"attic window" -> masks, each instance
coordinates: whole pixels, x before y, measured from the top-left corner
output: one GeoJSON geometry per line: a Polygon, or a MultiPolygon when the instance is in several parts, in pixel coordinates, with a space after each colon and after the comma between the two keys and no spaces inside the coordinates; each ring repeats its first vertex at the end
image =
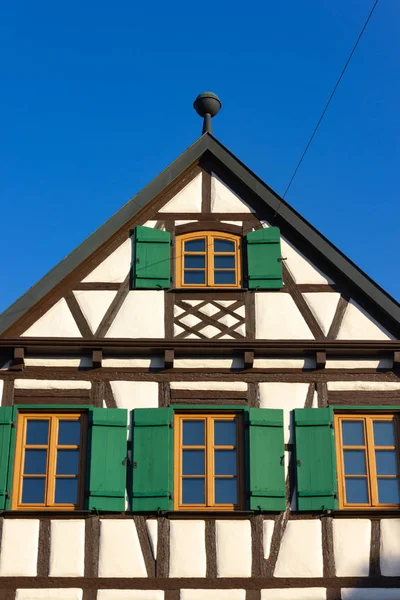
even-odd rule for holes
{"type": "Polygon", "coordinates": [[[241,284],[240,269],[240,237],[226,233],[205,231],[187,234],[177,237],[177,252],[176,269],[177,287],[188,288],[208,287],[239,288],[241,284]]]}

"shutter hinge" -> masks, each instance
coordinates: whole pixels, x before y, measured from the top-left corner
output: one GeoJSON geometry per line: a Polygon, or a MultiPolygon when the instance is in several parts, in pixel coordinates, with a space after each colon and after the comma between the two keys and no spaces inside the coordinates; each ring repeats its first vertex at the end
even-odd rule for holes
{"type": "Polygon", "coordinates": [[[301,461],[299,458],[296,462],[297,466],[301,466],[301,461]]]}
{"type": "Polygon", "coordinates": [[[7,490],[6,489],[5,496],[7,499],[10,499],[11,496],[9,491],[7,490]]]}
{"type": "Polygon", "coordinates": [[[124,466],[126,466],[127,465],[129,461],[129,457],[127,455],[124,460],[123,460],[121,464],[124,466]]]}
{"type": "Polygon", "coordinates": [[[140,259],[138,256],[136,259],[136,263],[140,263],[140,259]]]}
{"type": "Polygon", "coordinates": [[[288,259],[285,257],[280,257],[276,260],[278,260],[278,262],[286,261],[288,259]]]}
{"type": "Polygon", "coordinates": [[[173,493],[171,492],[169,492],[169,500],[173,500],[173,493]]]}
{"type": "Polygon", "coordinates": [[[173,421],[172,419],[169,423],[169,428],[173,429],[173,421]]]}
{"type": "Polygon", "coordinates": [[[133,468],[137,468],[137,463],[138,465],[137,461],[133,461],[132,466],[133,464],[133,468]]]}
{"type": "Polygon", "coordinates": [[[284,464],[284,458],[285,458],[283,454],[280,459],[280,465],[283,466],[284,464]]]}
{"type": "Polygon", "coordinates": [[[12,428],[16,428],[16,421],[14,420],[12,421],[11,422],[11,426],[12,428]]]}

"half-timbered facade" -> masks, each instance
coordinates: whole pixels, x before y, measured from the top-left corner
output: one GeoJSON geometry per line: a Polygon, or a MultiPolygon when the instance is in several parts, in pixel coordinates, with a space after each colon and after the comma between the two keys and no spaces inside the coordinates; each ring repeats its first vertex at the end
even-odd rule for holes
{"type": "Polygon", "coordinates": [[[204,134],[159,176],[0,317],[0,599],[5,600],[396,600],[400,599],[399,417],[400,413],[400,306],[208,133],[204,134]]]}

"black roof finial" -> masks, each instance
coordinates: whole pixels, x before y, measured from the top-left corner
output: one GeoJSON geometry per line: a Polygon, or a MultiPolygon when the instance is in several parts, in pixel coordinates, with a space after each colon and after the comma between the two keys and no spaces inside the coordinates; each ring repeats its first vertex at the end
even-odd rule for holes
{"type": "Polygon", "coordinates": [[[204,92],[199,94],[195,100],[193,105],[198,115],[204,118],[203,127],[202,133],[212,133],[212,127],[211,120],[219,111],[222,105],[221,101],[219,99],[214,93],[210,92],[204,92]]]}

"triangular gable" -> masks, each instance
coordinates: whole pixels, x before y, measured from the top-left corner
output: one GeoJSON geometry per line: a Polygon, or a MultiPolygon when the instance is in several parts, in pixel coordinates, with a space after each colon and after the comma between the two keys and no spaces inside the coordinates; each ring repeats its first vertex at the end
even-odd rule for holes
{"type": "MultiPolygon", "coordinates": [[[[189,223],[195,219],[203,203],[201,182],[203,177],[211,177],[211,191],[208,203],[210,213],[218,214],[221,221],[235,226],[235,214],[249,213],[248,232],[252,227],[252,214],[267,225],[278,225],[282,232],[282,254],[287,261],[287,270],[296,284],[334,285],[338,283],[345,284],[356,301],[349,304],[348,313],[359,303],[360,314],[367,311],[382,324],[376,326],[378,332],[373,339],[393,339],[384,326],[400,338],[400,305],[375,283],[213,137],[207,133],[202,136],[187,150],[66,258],[0,316],[0,336],[5,337],[14,325],[19,323],[19,334],[32,335],[38,319],[45,323],[52,315],[48,313],[51,306],[58,307],[54,313],[69,311],[85,313],[84,295],[72,295],[73,284],[69,287],[66,306],[61,300],[65,294],[60,291],[69,281],[80,282],[90,287],[91,282],[111,281],[119,285],[128,285],[131,247],[128,228],[133,223],[162,228],[162,224],[155,220],[155,210],[161,216],[182,213],[176,224],[189,223]],[[189,197],[191,208],[187,209],[189,197]]],[[[321,306],[322,297],[313,299],[312,289],[302,295],[310,311],[319,323],[318,327],[326,334],[334,313],[334,298],[329,298],[329,306],[321,306]]],[[[107,302],[121,306],[128,300],[120,290],[112,299],[110,294],[105,295],[100,304],[106,309],[107,302]]],[[[85,325],[75,329],[70,322],[70,333],[60,331],[59,336],[72,337],[85,336],[85,325]]],[[[346,338],[346,313],[338,337],[342,339],[346,338]]],[[[299,324],[298,336],[309,337],[308,330],[299,324]]],[[[100,312],[89,325],[91,330],[99,326],[100,312]]]]}

